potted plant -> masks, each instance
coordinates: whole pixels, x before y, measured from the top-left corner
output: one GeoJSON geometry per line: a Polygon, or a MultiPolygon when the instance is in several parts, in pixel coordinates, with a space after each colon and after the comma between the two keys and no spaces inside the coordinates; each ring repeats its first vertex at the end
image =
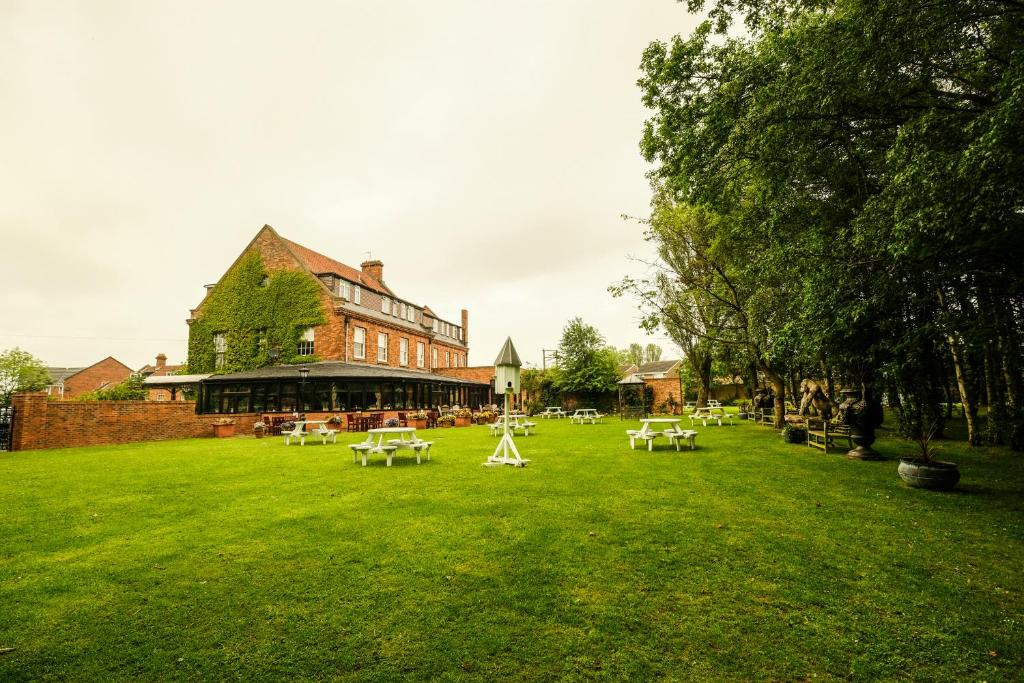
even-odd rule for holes
{"type": "Polygon", "coordinates": [[[445,415],[438,418],[437,423],[437,427],[454,427],[456,422],[456,417],[450,413],[445,415]]]}
{"type": "Polygon", "coordinates": [[[339,415],[334,415],[328,419],[328,423],[333,427],[331,428],[336,428],[341,426],[343,421],[342,417],[339,415]]]}
{"type": "Polygon", "coordinates": [[[428,415],[423,411],[418,411],[408,415],[407,420],[414,429],[425,429],[427,424],[428,415]]]}
{"type": "Polygon", "coordinates": [[[394,418],[389,418],[383,422],[383,426],[387,428],[394,428],[400,426],[400,420],[396,417],[392,417],[394,418]]]}
{"type": "Polygon", "coordinates": [[[472,411],[468,408],[462,408],[454,411],[455,421],[455,426],[460,427],[470,426],[472,422],[472,411]]]}
{"type": "Polygon", "coordinates": [[[783,428],[781,434],[783,441],[787,443],[798,444],[806,443],[807,439],[807,432],[803,427],[787,422],[783,428]]]}
{"type": "Polygon", "coordinates": [[[898,468],[898,474],[904,482],[913,487],[937,490],[949,490],[955,487],[960,479],[959,467],[954,463],[940,461],[935,459],[938,449],[931,443],[937,430],[937,425],[933,424],[926,432],[923,428],[916,442],[921,452],[919,458],[901,458],[898,468]]]}
{"type": "Polygon", "coordinates": [[[253,428],[254,434],[256,438],[263,438],[266,432],[267,426],[263,421],[259,421],[253,424],[253,428]]]}
{"type": "Polygon", "coordinates": [[[213,428],[214,436],[218,438],[225,438],[235,436],[235,420],[228,418],[218,418],[212,422],[213,428]]]}
{"type": "Polygon", "coordinates": [[[487,425],[493,423],[497,417],[496,413],[490,410],[484,410],[476,415],[476,420],[478,424],[487,425]]]}

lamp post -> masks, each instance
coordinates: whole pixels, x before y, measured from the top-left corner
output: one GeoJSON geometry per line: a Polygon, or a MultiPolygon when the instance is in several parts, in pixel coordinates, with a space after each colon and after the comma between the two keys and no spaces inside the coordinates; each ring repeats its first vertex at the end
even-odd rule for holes
{"type": "Polygon", "coordinates": [[[298,369],[300,377],[299,400],[299,406],[300,412],[304,413],[304,385],[310,371],[308,367],[303,366],[298,369]]]}

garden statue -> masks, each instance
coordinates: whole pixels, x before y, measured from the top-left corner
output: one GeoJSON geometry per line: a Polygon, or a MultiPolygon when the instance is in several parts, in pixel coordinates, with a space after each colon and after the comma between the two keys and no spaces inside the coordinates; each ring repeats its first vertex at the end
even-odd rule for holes
{"type": "Polygon", "coordinates": [[[806,415],[811,407],[815,408],[816,415],[825,420],[831,419],[833,406],[832,402],[822,386],[817,381],[810,379],[804,379],[801,383],[801,389],[802,397],[799,409],[799,415],[806,415]]]}
{"type": "Polygon", "coordinates": [[[870,389],[867,390],[865,397],[861,398],[861,391],[854,389],[845,389],[841,392],[844,397],[837,411],[837,423],[849,425],[851,438],[856,447],[848,452],[847,457],[854,459],[869,460],[882,460],[882,455],[870,448],[875,440],[875,429],[881,425],[884,416],[881,404],[870,389]]]}

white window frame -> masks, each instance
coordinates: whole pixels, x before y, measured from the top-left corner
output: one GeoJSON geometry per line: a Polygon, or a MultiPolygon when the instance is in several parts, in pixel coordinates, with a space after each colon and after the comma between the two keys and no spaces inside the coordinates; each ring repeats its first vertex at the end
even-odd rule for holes
{"type": "Polygon", "coordinates": [[[438,366],[438,351],[436,347],[431,347],[431,369],[436,369],[438,366]]]}
{"type": "Polygon", "coordinates": [[[366,356],[366,329],[357,326],[353,328],[353,358],[358,359],[365,360],[366,356]]]}
{"type": "Polygon", "coordinates": [[[380,332],[378,333],[377,352],[377,363],[386,363],[388,360],[388,334],[380,332]]]}
{"type": "Polygon", "coordinates": [[[381,296],[381,312],[385,314],[390,314],[390,302],[387,296],[381,296]]]}
{"type": "Polygon", "coordinates": [[[302,356],[312,356],[315,352],[315,327],[306,327],[300,335],[297,350],[297,355],[302,356]]]}
{"type": "Polygon", "coordinates": [[[408,366],[409,362],[409,339],[402,337],[400,340],[400,365],[404,366],[408,366]]]}
{"type": "Polygon", "coordinates": [[[353,303],[361,305],[361,287],[358,285],[353,285],[353,303]]]}
{"type": "Polygon", "coordinates": [[[425,368],[425,346],[424,342],[417,342],[417,366],[421,368],[425,368]]]}
{"type": "Polygon", "coordinates": [[[224,368],[227,343],[226,337],[226,333],[221,332],[213,334],[213,340],[215,356],[215,369],[219,369],[224,368]]]}
{"type": "Polygon", "coordinates": [[[450,369],[451,365],[451,352],[449,351],[445,351],[445,367],[450,369]]]}
{"type": "Polygon", "coordinates": [[[342,299],[346,300],[350,300],[350,286],[348,282],[344,280],[338,280],[338,294],[342,299]]]}

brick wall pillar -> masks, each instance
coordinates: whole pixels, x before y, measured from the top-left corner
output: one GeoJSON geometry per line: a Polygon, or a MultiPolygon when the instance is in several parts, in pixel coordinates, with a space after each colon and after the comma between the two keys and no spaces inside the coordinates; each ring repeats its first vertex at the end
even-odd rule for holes
{"type": "Polygon", "coordinates": [[[15,410],[14,427],[11,437],[11,451],[25,450],[37,447],[32,438],[34,433],[30,427],[33,423],[37,425],[46,420],[47,396],[45,392],[16,393],[12,397],[12,406],[15,410]]]}

